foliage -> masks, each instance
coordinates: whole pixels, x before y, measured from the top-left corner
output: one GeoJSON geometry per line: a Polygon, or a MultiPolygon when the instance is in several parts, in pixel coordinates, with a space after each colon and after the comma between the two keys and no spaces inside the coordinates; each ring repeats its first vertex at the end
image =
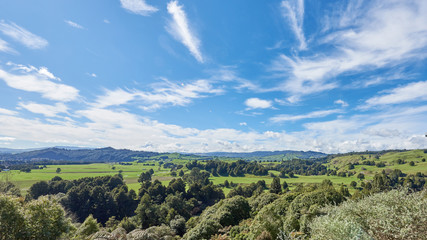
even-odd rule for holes
{"type": "Polygon", "coordinates": [[[65,217],[65,212],[58,202],[54,199],[46,197],[41,197],[37,200],[33,200],[27,203],[23,203],[20,199],[5,195],[0,195],[0,239],[20,239],[24,240],[37,239],[44,240],[57,239],[62,235],[73,229],[70,220],[65,217]]]}
{"type": "Polygon", "coordinates": [[[14,184],[10,182],[0,182],[0,194],[2,193],[4,194],[11,195],[19,197],[21,196],[21,192],[19,188],[14,184]]]}
{"type": "Polygon", "coordinates": [[[425,191],[409,194],[403,189],[375,194],[358,201],[348,201],[339,206],[331,206],[320,210],[327,215],[318,217],[310,224],[312,239],[411,239],[421,239],[425,237],[427,232],[427,200],[425,191]]]}
{"type": "Polygon", "coordinates": [[[199,223],[195,227],[191,229],[184,235],[184,239],[193,240],[206,239],[210,239],[211,236],[217,233],[219,229],[223,227],[236,225],[242,220],[250,217],[250,208],[249,204],[246,199],[240,196],[237,196],[232,198],[221,200],[220,202],[205,210],[199,218],[199,223]]]}

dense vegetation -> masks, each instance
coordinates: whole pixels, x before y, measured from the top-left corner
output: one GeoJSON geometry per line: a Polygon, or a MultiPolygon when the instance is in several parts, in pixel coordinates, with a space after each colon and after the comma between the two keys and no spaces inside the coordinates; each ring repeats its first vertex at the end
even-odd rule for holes
{"type": "MultiPolygon", "coordinates": [[[[417,165],[424,169],[425,162],[423,153],[398,152],[396,157],[390,158],[389,153],[379,154],[352,154],[331,158],[329,162],[298,159],[276,163],[208,160],[204,161],[174,161],[168,158],[159,158],[155,165],[149,161],[137,166],[151,167],[149,171],[140,172],[137,182],[138,190],[130,190],[122,174],[66,180],[56,176],[48,181],[40,181],[32,185],[24,198],[20,196],[20,190],[10,182],[0,182],[0,229],[0,239],[107,239],[227,239],[246,240],[291,239],[420,239],[427,234],[427,214],[426,171],[417,172],[417,165]],[[230,179],[244,179],[240,176],[257,176],[259,180],[245,184],[234,184],[230,179]],[[312,176],[324,178],[322,183],[297,183],[296,180],[312,176]],[[171,176],[168,181],[161,180],[155,173],[162,168],[171,176]],[[328,178],[332,177],[336,179],[355,179],[347,184],[334,185],[328,178]],[[41,223],[46,225],[46,231],[38,231],[41,223]],[[214,184],[213,179],[226,179],[219,184],[214,184]],[[7,234],[3,234],[5,228],[12,228],[7,234]],[[384,167],[377,164],[384,163],[384,167]]],[[[132,167],[127,162],[124,167],[132,167]]],[[[62,176],[61,171],[55,171],[62,176]]]]}

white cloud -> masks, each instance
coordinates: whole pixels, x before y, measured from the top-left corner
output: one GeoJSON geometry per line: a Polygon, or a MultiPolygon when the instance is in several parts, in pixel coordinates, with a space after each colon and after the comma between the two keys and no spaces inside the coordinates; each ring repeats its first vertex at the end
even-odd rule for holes
{"type": "Polygon", "coordinates": [[[423,81],[421,82],[414,82],[409,84],[405,86],[395,88],[391,90],[387,91],[388,93],[383,95],[374,97],[366,100],[365,105],[359,107],[362,108],[368,108],[374,106],[383,105],[396,104],[417,101],[427,101],[427,81],[423,81]]]}
{"type": "Polygon", "coordinates": [[[108,19],[104,19],[103,22],[107,24],[110,24],[110,21],[108,19]]]}
{"type": "Polygon", "coordinates": [[[67,113],[68,109],[68,108],[65,104],[61,103],[57,103],[54,105],[40,104],[32,102],[26,103],[22,103],[22,102],[17,105],[31,112],[39,114],[42,114],[47,117],[55,117],[60,113],[67,113]]]}
{"type": "Polygon", "coordinates": [[[105,94],[101,96],[98,96],[95,106],[101,108],[107,107],[110,106],[115,106],[125,104],[134,99],[135,99],[136,95],[134,92],[124,91],[126,90],[121,89],[118,89],[114,90],[105,90],[105,94]]]}
{"type": "Polygon", "coordinates": [[[0,137],[0,141],[7,142],[12,142],[16,140],[15,138],[11,137],[0,137]]]}
{"type": "Polygon", "coordinates": [[[257,98],[249,98],[244,102],[248,109],[256,109],[260,108],[261,109],[272,108],[272,102],[268,100],[265,100],[257,98]]]}
{"type": "Polygon", "coordinates": [[[120,0],[122,8],[123,8],[133,13],[138,14],[144,16],[148,16],[153,13],[158,11],[159,10],[155,7],[148,4],[147,4],[145,0],[120,0]]]}
{"type": "Polygon", "coordinates": [[[94,73],[88,73],[86,74],[94,78],[99,77],[94,73]]]}
{"type": "Polygon", "coordinates": [[[18,113],[18,112],[2,108],[0,108],[0,114],[9,115],[17,115],[18,113]]]}
{"type": "Polygon", "coordinates": [[[338,104],[342,106],[343,107],[348,107],[349,105],[349,104],[341,99],[339,99],[335,101],[334,100],[334,104],[338,104]]]}
{"type": "Polygon", "coordinates": [[[247,126],[247,123],[246,122],[242,122],[238,124],[241,126],[247,126]]]}
{"type": "Polygon", "coordinates": [[[0,78],[10,87],[21,90],[25,91],[41,93],[42,97],[52,100],[61,101],[71,101],[77,99],[79,91],[75,88],[71,86],[63,84],[54,83],[49,79],[58,79],[52,74],[48,74],[50,73],[46,68],[42,68],[38,69],[32,66],[14,65],[8,62],[8,65],[16,66],[10,71],[15,72],[18,72],[18,74],[12,73],[9,71],[6,71],[0,68],[0,78]]]}
{"type": "Polygon", "coordinates": [[[270,118],[270,121],[276,123],[288,121],[296,121],[304,119],[315,118],[319,118],[327,116],[333,114],[341,113],[343,111],[340,109],[333,109],[331,110],[326,110],[314,111],[306,114],[300,115],[293,115],[281,114],[274,117],[270,118]]]}
{"type": "Polygon", "coordinates": [[[303,29],[304,11],[304,0],[287,0],[281,2],[281,8],[283,16],[284,17],[288,20],[291,27],[299,42],[300,42],[299,49],[303,50],[307,49],[307,46],[305,38],[303,29]]]}
{"type": "Polygon", "coordinates": [[[64,22],[68,24],[69,26],[80,29],[85,29],[84,27],[72,21],[68,20],[64,20],[64,22]]]}
{"type": "Polygon", "coordinates": [[[200,40],[195,36],[194,30],[190,29],[190,28],[186,14],[183,9],[183,5],[179,6],[177,1],[172,1],[168,3],[167,8],[169,13],[172,17],[172,19],[167,27],[167,31],[179,41],[187,47],[192,55],[196,58],[196,60],[202,63],[204,62],[203,56],[200,51],[200,40]]]}
{"type": "Polygon", "coordinates": [[[154,110],[168,105],[179,106],[184,106],[190,104],[194,99],[201,98],[214,94],[215,95],[224,93],[222,89],[216,88],[207,80],[197,80],[193,82],[185,84],[183,83],[180,84],[171,82],[164,78],[162,82],[152,85],[153,91],[129,90],[118,89],[114,90],[106,90],[105,94],[98,97],[94,106],[103,108],[104,107],[126,104],[131,101],[135,101],[141,104],[141,109],[149,111],[154,110]]]}
{"type": "Polygon", "coordinates": [[[395,109],[385,112],[378,112],[344,118],[343,117],[330,121],[306,123],[303,130],[289,133],[272,131],[259,132],[253,131],[246,132],[233,129],[209,129],[201,130],[193,128],[187,128],[176,125],[160,123],[122,110],[116,110],[92,108],[76,111],[76,115],[81,117],[81,121],[77,122],[65,119],[44,122],[39,119],[26,119],[15,116],[0,115],[0,135],[15,138],[21,141],[32,141],[45,144],[67,144],[71,145],[124,148],[139,150],[169,152],[201,152],[224,151],[243,152],[263,150],[309,150],[320,151],[328,153],[405,148],[410,149],[427,147],[427,139],[422,135],[425,131],[425,120],[427,116],[427,106],[413,108],[395,109]]]}
{"type": "Polygon", "coordinates": [[[27,47],[31,49],[40,49],[45,47],[48,45],[48,41],[41,37],[34,34],[12,22],[8,23],[5,22],[7,21],[1,20],[0,23],[0,31],[4,34],[10,37],[16,41],[19,42],[27,47]]]}
{"type": "Polygon", "coordinates": [[[0,52],[12,53],[16,53],[16,51],[10,47],[9,48],[9,44],[5,41],[0,38],[0,52]]]}
{"type": "Polygon", "coordinates": [[[352,7],[352,13],[346,11],[337,19],[331,19],[331,22],[339,22],[338,26],[333,26],[319,42],[320,46],[325,46],[324,49],[332,49],[315,55],[300,57],[290,57],[282,55],[272,63],[272,70],[282,73],[286,80],[276,89],[290,93],[290,101],[298,101],[302,96],[337,88],[340,84],[338,76],[345,73],[353,74],[363,72],[365,73],[378,68],[394,68],[400,64],[425,58],[427,54],[427,15],[427,1],[403,1],[399,2],[393,1],[380,2],[376,1],[363,7],[359,4],[352,7]],[[357,18],[352,22],[347,19],[353,19],[356,14],[357,18]]]}

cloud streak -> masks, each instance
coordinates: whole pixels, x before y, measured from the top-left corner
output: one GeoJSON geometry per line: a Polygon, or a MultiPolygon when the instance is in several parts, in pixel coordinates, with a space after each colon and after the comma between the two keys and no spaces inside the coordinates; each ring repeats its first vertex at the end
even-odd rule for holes
{"type": "Polygon", "coordinates": [[[147,4],[145,0],[120,0],[122,8],[123,8],[135,14],[138,14],[144,16],[148,16],[153,13],[157,12],[158,10],[157,8],[148,4],[147,4]]]}
{"type": "Polygon", "coordinates": [[[340,76],[344,74],[353,74],[363,72],[369,72],[376,69],[387,68],[393,68],[401,64],[426,58],[427,54],[427,14],[427,5],[426,1],[400,2],[391,1],[381,2],[377,1],[367,6],[355,5],[352,9],[353,13],[345,12],[337,19],[333,19],[330,21],[341,23],[336,26],[332,26],[327,33],[317,40],[318,44],[325,49],[333,49],[303,57],[280,55],[273,63],[271,69],[285,77],[285,81],[275,89],[288,92],[290,96],[288,101],[293,102],[299,101],[303,96],[336,88],[340,86],[340,76]],[[353,22],[347,20],[355,16],[359,17],[353,22]]]}
{"type": "Polygon", "coordinates": [[[79,91],[75,88],[71,86],[63,84],[56,83],[50,80],[57,78],[47,70],[47,68],[43,68],[38,69],[32,66],[14,65],[10,63],[8,64],[16,67],[10,71],[5,71],[0,66],[0,79],[2,80],[10,87],[21,90],[31,92],[36,92],[41,94],[44,98],[57,101],[64,101],[62,102],[72,101],[77,99],[79,95],[79,91]]]}
{"type": "Polygon", "coordinates": [[[184,83],[179,84],[163,79],[163,81],[152,85],[152,91],[130,90],[119,89],[113,90],[106,90],[104,95],[98,97],[93,105],[102,109],[109,106],[116,106],[126,104],[132,101],[139,103],[141,108],[149,111],[164,107],[168,105],[177,106],[184,106],[190,104],[194,99],[203,98],[212,95],[222,94],[223,90],[219,88],[215,88],[208,80],[198,80],[186,84],[184,83]]]}
{"type": "Polygon", "coordinates": [[[41,114],[47,117],[55,117],[60,113],[67,113],[68,108],[65,104],[61,103],[57,103],[54,105],[40,104],[32,102],[26,103],[22,103],[22,102],[17,105],[29,111],[34,113],[41,114]]]}
{"type": "Polygon", "coordinates": [[[34,34],[12,22],[8,23],[6,21],[2,20],[0,22],[0,31],[11,38],[20,43],[31,49],[40,49],[44,48],[48,45],[48,41],[41,37],[34,34]]]}
{"type": "Polygon", "coordinates": [[[84,27],[72,21],[68,20],[64,20],[65,24],[66,23],[70,26],[74,28],[81,29],[85,29],[84,27]]]}
{"type": "Polygon", "coordinates": [[[167,6],[168,13],[172,16],[172,20],[171,20],[166,28],[169,33],[176,39],[186,46],[190,52],[196,59],[199,62],[203,64],[204,60],[200,50],[200,40],[196,36],[193,30],[189,26],[187,17],[182,5],[178,5],[178,1],[170,1],[167,6]]]}
{"type": "Polygon", "coordinates": [[[288,121],[296,121],[306,119],[315,118],[319,118],[334,114],[340,113],[344,112],[340,109],[334,109],[330,110],[326,110],[314,111],[306,114],[298,115],[290,115],[284,114],[278,115],[274,117],[270,118],[270,121],[276,123],[278,123],[288,121]]]}
{"type": "Polygon", "coordinates": [[[291,28],[299,42],[300,44],[298,49],[303,50],[307,49],[307,44],[305,38],[303,29],[304,15],[304,0],[287,0],[281,2],[281,8],[283,17],[288,21],[291,27],[291,28]]]}
{"type": "Polygon", "coordinates": [[[380,96],[373,97],[365,101],[365,105],[364,105],[359,108],[367,108],[375,106],[386,105],[397,104],[418,101],[427,101],[427,81],[423,81],[419,82],[414,82],[404,86],[395,88],[391,90],[385,92],[389,92],[380,96]]]}

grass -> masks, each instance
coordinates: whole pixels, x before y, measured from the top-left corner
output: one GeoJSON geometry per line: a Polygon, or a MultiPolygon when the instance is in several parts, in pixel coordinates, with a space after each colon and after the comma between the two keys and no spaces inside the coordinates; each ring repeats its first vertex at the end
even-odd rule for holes
{"type": "MultiPolygon", "coordinates": [[[[47,181],[57,176],[67,180],[71,180],[86,177],[92,177],[118,174],[121,170],[125,181],[129,188],[138,191],[140,185],[137,180],[140,173],[153,169],[154,173],[153,179],[157,179],[167,186],[172,177],[170,174],[170,169],[159,167],[158,160],[149,160],[143,163],[134,162],[130,165],[110,164],[103,163],[72,165],[48,165],[43,169],[35,169],[28,173],[13,171],[9,173],[0,172],[0,180],[5,178],[7,173],[10,177],[10,181],[16,184],[25,194],[32,184],[42,180],[47,181]],[[56,168],[61,168],[61,173],[56,173],[56,168]],[[147,164],[154,164],[154,166],[147,166],[147,164]]],[[[367,180],[372,179],[375,174],[387,169],[399,169],[403,172],[409,174],[420,172],[427,174],[427,162],[422,162],[423,157],[427,159],[427,155],[421,150],[415,150],[403,152],[390,152],[380,156],[379,159],[375,159],[375,155],[363,154],[356,154],[336,157],[326,164],[329,168],[338,168],[339,171],[348,170],[348,163],[362,162],[362,157],[377,162],[385,162],[386,166],[381,169],[375,166],[359,165],[355,165],[353,171],[357,173],[350,177],[326,176],[302,176],[298,175],[294,178],[287,178],[281,179],[281,182],[285,181],[289,184],[291,188],[297,183],[321,183],[324,179],[329,179],[337,186],[342,184],[349,186],[352,181],[360,182],[356,177],[359,172],[363,172],[367,180]],[[397,159],[403,159],[406,163],[400,165],[396,163],[397,159]],[[409,166],[409,161],[414,161],[415,166],[409,166]]],[[[210,180],[217,184],[222,184],[226,180],[237,184],[244,185],[255,183],[260,180],[264,180],[268,186],[273,179],[269,176],[256,176],[247,174],[245,177],[211,177],[210,180]]],[[[194,157],[178,154],[167,154],[167,159],[162,161],[171,161],[176,164],[180,164],[184,165],[189,161],[194,160],[194,157]]],[[[270,164],[274,165],[279,163],[272,163],[264,162],[261,164],[266,165],[270,164]]],[[[232,189],[224,188],[225,195],[232,189]]],[[[277,176],[280,172],[274,171],[269,171],[277,176]]],[[[183,171],[189,171],[184,166],[183,171]]]]}

